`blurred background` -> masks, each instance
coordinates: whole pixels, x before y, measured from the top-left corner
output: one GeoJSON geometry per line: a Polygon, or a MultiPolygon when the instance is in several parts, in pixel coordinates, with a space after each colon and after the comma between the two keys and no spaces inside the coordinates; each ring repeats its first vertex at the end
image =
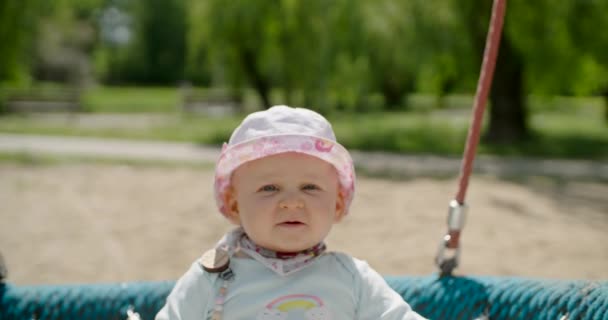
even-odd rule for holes
{"type": "MultiPolygon", "coordinates": [[[[491,8],[490,1],[408,1],[390,0],[368,1],[298,1],[288,0],[226,1],[92,0],[28,1],[3,0],[0,6],[0,102],[4,112],[23,109],[64,108],[90,113],[206,113],[214,115],[247,111],[281,103],[313,108],[333,118],[340,138],[348,148],[447,154],[460,154],[469,117],[458,117],[458,110],[469,110],[476,87],[491,8]],[[45,105],[38,100],[50,100],[58,103],[45,105]],[[349,124],[358,123],[356,132],[349,124]]],[[[557,6],[551,1],[509,1],[490,104],[482,152],[580,158],[606,157],[608,112],[608,35],[607,0],[567,0],[557,6]]],[[[8,117],[0,119],[1,131],[37,131],[183,140],[217,144],[225,140],[235,122],[228,117],[219,122],[189,117],[176,123],[155,126],[156,130],[136,128],[105,132],[99,128],[65,128],[8,117]]]]}
{"type": "MultiPolygon", "coordinates": [[[[462,155],[486,37],[492,1],[482,0],[254,0],[55,0],[0,0],[0,135],[7,141],[20,135],[89,137],[196,144],[215,147],[224,142],[245,114],[277,104],[308,107],[329,117],[340,142],[352,151],[375,152],[454,159],[462,155]]],[[[607,235],[608,190],[605,165],[608,158],[608,13],[608,0],[510,1],[507,12],[479,153],[499,159],[561,160],[604,165],[595,178],[520,176],[484,182],[488,210],[521,219],[512,230],[540,223],[537,216],[524,213],[531,200],[542,201],[536,208],[548,222],[555,211],[564,219],[561,227],[546,232],[565,234],[573,224],[570,212],[583,212],[580,236],[593,234],[594,244],[573,246],[563,261],[579,261],[582,265],[557,265],[550,277],[608,277],[607,235]],[[488,199],[514,187],[513,199],[488,199]],[[586,251],[594,262],[579,257],[586,251]]],[[[209,172],[213,165],[191,166],[92,160],[78,161],[1,151],[0,213],[11,222],[0,229],[0,246],[19,283],[43,282],[137,279],[137,272],[125,273],[127,261],[150,242],[148,237],[128,251],[123,239],[156,234],[140,215],[132,229],[123,230],[125,213],[153,207],[159,216],[176,209],[149,204],[167,197],[181,208],[188,219],[201,219],[200,210],[213,210],[209,172]],[[121,263],[106,265],[107,275],[94,268],[79,274],[55,258],[70,254],[70,245],[96,233],[87,248],[74,249],[73,262],[95,252],[109,252],[92,259],[100,263],[109,257],[121,263]],[[39,275],[37,265],[23,269],[32,249],[51,248],[35,261],[56,274],[39,275]],[[73,221],[73,233],[46,230],[52,226],[68,228],[73,221]],[[107,218],[85,233],[94,216],[107,218]],[[106,238],[100,250],[91,249],[102,238],[106,238]],[[191,187],[193,176],[206,177],[191,187]],[[49,201],[59,202],[68,207],[54,207],[49,201]],[[173,186],[180,193],[168,196],[173,186]]],[[[447,204],[455,188],[454,175],[435,177],[433,167],[425,169],[434,180],[422,180],[423,190],[440,194],[436,216],[429,231],[431,241],[426,258],[431,259],[443,228],[447,204]]],[[[223,231],[220,218],[203,240],[193,235],[181,260],[173,263],[173,269],[143,275],[143,279],[164,279],[178,276],[204,247],[212,244],[223,231]]],[[[468,267],[473,272],[543,276],[538,266],[549,258],[543,256],[519,269],[488,269],[487,265],[468,267]]],[[[419,179],[398,177],[380,169],[383,185],[374,176],[361,190],[375,191],[402,188],[394,183],[420,183],[419,179]]],[[[159,243],[169,243],[176,235],[199,234],[203,231],[173,227],[159,243]]],[[[377,207],[359,207],[355,211],[386,210],[390,202],[376,201],[377,207]]],[[[366,257],[378,264],[386,262],[386,252],[380,251],[366,257]]],[[[407,211],[415,197],[393,205],[395,211],[407,211]]],[[[381,272],[400,273],[402,263],[379,267],[381,272]]],[[[352,245],[345,232],[334,241],[343,246],[352,245]]],[[[527,242],[512,248],[512,258],[518,258],[527,242]]],[[[166,260],[134,260],[138,263],[161,265],[166,260]]],[[[536,228],[535,238],[546,251],[544,237],[536,228]]],[[[433,268],[420,267],[412,272],[429,273],[433,268]]],[[[479,241],[494,233],[480,230],[479,241]]],[[[166,254],[174,254],[175,247],[166,245],[166,254]]],[[[359,256],[373,252],[360,246],[359,256]]],[[[418,157],[420,165],[435,165],[418,157]]],[[[399,232],[394,241],[405,237],[399,232]]]]}

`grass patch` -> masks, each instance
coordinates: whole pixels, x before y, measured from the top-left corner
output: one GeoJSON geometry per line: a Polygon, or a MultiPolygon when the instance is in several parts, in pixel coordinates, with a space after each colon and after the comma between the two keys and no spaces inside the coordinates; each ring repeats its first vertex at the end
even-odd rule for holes
{"type": "Polygon", "coordinates": [[[23,165],[34,166],[46,165],[56,163],[56,162],[53,158],[41,155],[35,155],[30,153],[24,152],[14,152],[16,153],[8,152],[0,152],[0,163],[15,163],[23,165]]]}
{"type": "Polygon", "coordinates": [[[8,163],[26,166],[47,166],[84,163],[89,164],[127,165],[134,166],[171,168],[182,167],[210,170],[214,168],[214,164],[210,163],[167,160],[126,159],[118,157],[105,157],[103,158],[91,156],[58,155],[40,154],[34,154],[26,152],[4,152],[0,151],[0,163],[8,163]]]}
{"type": "Polygon", "coordinates": [[[141,140],[158,140],[184,142],[192,142],[208,144],[222,144],[224,138],[230,136],[231,132],[241,120],[240,116],[219,119],[196,116],[183,117],[178,115],[167,115],[164,121],[141,125],[130,125],[129,122],[146,121],[138,117],[124,116],[129,120],[122,124],[116,124],[109,120],[101,120],[105,123],[91,124],[81,120],[88,115],[67,115],[51,121],[44,116],[36,115],[12,115],[0,117],[0,132],[9,133],[76,136],[89,137],[119,138],[141,140]]]}
{"type": "Polygon", "coordinates": [[[596,113],[588,109],[581,111],[573,108],[570,112],[545,112],[533,114],[530,120],[532,135],[528,141],[518,144],[503,146],[493,146],[482,143],[480,152],[488,154],[511,155],[522,155],[534,157],[545,157],[581,159],[608,159],[608,125],[604,121],[601,108],[596,106],[596,113]]]}
{"type": "Polygon", "coordinates": [[[423,153],[445,155],[453,155],[461,152],[464,139],[466,135],[466,123],[449,119],[434,116],[427,113],[414,113],[403,112],[399,113],[386,113],[363,115],[349,115],[334,117],[331,120],[338,139],[346,148],[370,151],[380,151],[414,153],[423,153]]]}
{"type": "Polygon", "coordinates": [[[153,112],[172,113],[179,112],[179,107],[181,102],[178,88],[164,87],[97,87],[87,90],[83,95],[83,103],[85,110],[97,113],[132,113],[153,112]]]}

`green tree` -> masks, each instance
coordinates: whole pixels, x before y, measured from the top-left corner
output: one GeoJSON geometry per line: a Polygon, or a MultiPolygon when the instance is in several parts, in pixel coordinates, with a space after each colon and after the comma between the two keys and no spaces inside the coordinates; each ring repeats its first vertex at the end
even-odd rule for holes
{"type": "Polygon", "coordinates": [[[518,51],[522,53],[528,92],[543,95],[582,95],[603,94],[607,105],[606,116],[608,120],[608,54],[608,34],[597,31],[608,28],[608,18],[604,13],[608,8],[608,1],[602,0],[581,1],[577,0],[562,1],[558,7],[553,1],[546,0],[530,1],[516,0],[511,2],[513,14],[517,18],[517,22],[511,25],[507,32],[513,35],[512,42],[518,51]]]}
{"type": "Polygon", "coordinates": [[[177,82],[183,79],[185,67],[186,51],[186,10],[184,0],[147,0],[141,2],[136,11],[137,27],[137,34],[135,50],[140,52],[143,60],[143,68],[140,81],[144,83],[164,84],[177,82]]]}
{"type": "MultiPolygon", "coordinates": [[[[524,70],[523,55],[513,44],[513,39],[519,35],[512,31],[514,25],[521,23],[516,6],[510,2],[506,13],[494,75],[492,87],[490,92],[489,121],[488,129],[484,138],[487,143],[500,144],[522,141],[529,137],[529,130],[527,122],[527,109],[525,95],[524,70]]],[[[458,5],[454,5],[466,27],[465,35],[469,37],[473,52],[474,65],[481,66],[492,6],[492,1],[471,0],[459,2],[458,5]]]]}
{"type": "Polygon", "coordinates": [[[37,18],[41,9],[41,3],[36,0],[2,0],[0,6],[0,82],[27,81],[29,74],[29,66],[33,57],[32,50],[37,32],[37,18]]]}
{"type": "Polygon", "coordinates": [[[131,36],[122,43],[106,43],[102,51],[107,60],[106,71],[106,80],[110,82],[127,82],[143,84],[174,84],[184,79],[186,64],[186,39],[187,29],[186,0],[147,0],[143,1],[111,1],[104,7],[105,11],[119,12],[126,20],[124,28],[128,29],[131,36]]]}
{"type": "Polygon", "coordinates": [[[369,53],[369,48],[365,38],[365,8],[361,6],[361,1],[342,0],[329,3],[320,0],[315,15],[318,26],[313,35],[317,39],[314,43],[319,43],[317,59],[312,61],[311,70],[305,87],[315,94],[315,105],[322,111],[330,112],[334,110],[367,111],[374,108],[373,102],[368,99],[373,92],[373,71],[369,53]]]}
{"type": "Polygon", "coordinates": [[[216,78],[229,85],[233,88],[241,88],[244,82],[252,86],[258,94],[264,106],[270,106],[270,91],[272,87],[272,75],[269,67],[273,62],[269,56],[273,53],[271,39],[276,30],[272,27],[276,23],[278,8],[276,1],[263,0],[254,2],[242,0],[228,2],[215,0],[210,0],[206,5],[202,18],[206,26],[205,38],[201,42],[209,51],[211,63],[220,65],[215,72],[216,78]]]}
{"type": "Polygon", "coordinates": [[[333,57],[336,51],[337,44],[334,42],[336,34],[329,31],[332,27],[330,17],[336,14],[334,6],[342,6],[345,1],[336,1],[332,3],[320,1],[299,1],[283,0],[281,4],[277,26],[276,49],[278,53],[278,62],[275,66],[281,86],[285,90],[285,103],[295,103],[323,110],[328,109],[327,92],[331,82],[330,75],[333,57]],[[298,102],[296,98],[299,93],[301,96],[298,102]]]}
{"type": "Polygon", "coordinates": [[[594,93],[600,93],[604,98],[604,115],[606,123],[608,124],[608,33],[602,30],[608,30],[608,16],[604,13],[608,12],[608,1],[604,0],[597,0],[593,1],[571,1],[571,6],[567,20],[570,33],[574,47],[578,49],[577,53],[581,61],[581,69],[588,72],[583,72],[583,77],[586,80],[582,88],[583,94],[594,93]]]}
{"type": "Polygon", "coordinates": [[[373,70],[371,74],[373,89],[379,91],[382,95],[388,108],[395,109],[402,105],[408,93],[413,92],[416,72],[416,66],[420,61],[420,49],[413,44],[416,34],[415,25],[417,20],[414,13],[415,7],[410,2],[396,1],[366,1],[364,5],[365,18],[364,16],[367,54],[373,70]]]}
{"type": "Polygon", "coordinates": [[[336,27],[337,19],[343,17],[343,11],[339,8],[346,8],[347,1],[326,2],[317,0],[305,1],[232,1],[228,3],[224,1],[213,0],[203,4],[197,4],[196,16],[191,17],[192,26],[199,29],[196,36],[199,40],[194,40],[191,55],[196,56],[196,52],[206,51],[210,59],[209,67],[213,69],[213,83],[226,84],[236,89],[246,86],[253,87],[265,107],[271,106],[270,92],[273,87],[283,88],[286,103],[296,100],[302,104],[324,109],[328,88],[332,82],[330,78],[335,54],[339,52],[340,30],[336,27]]]}
{"type": "Polygon", "coordinates": [[[394,61],[398,62],[387,69],[388,74],[395,73],[408,79],[400,82],[408,84],[397,90],[406,95],[413,90],[438,95],[438,107],[444,106],[445,94],[457,92],[472,92],[476,79],[473,75],[478,66],[473,64],[474,60],[462,57],[472,57],[471,40],[463,35],[468,31],[467,26],[458,13],[460,3],[452,3],[441,0],[416,0],[404,2],[389,2],[393,7],[377,17],[381,21],[387,21],[394,20],[393,25],[399,28],[391,32],[382,43],[393,47],[392,53],[394,61]]]}

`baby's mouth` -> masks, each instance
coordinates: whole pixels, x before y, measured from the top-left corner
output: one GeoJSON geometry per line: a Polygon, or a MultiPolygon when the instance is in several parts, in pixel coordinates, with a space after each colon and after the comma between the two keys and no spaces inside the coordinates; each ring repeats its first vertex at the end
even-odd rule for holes
{"type": "Polygon", "coordinates": [[[302,222],[298,221],[285,221],[281,223],[279,223],[280,226],[293,227],[301,226],[306,225],[302,222]]]}

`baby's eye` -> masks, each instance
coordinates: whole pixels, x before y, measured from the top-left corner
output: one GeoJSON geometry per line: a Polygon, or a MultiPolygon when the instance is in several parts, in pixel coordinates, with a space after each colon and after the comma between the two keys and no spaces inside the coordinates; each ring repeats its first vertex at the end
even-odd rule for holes
{"type": "Polygon", "coordinates": [[[278,188],[274,185],[265,185],[260,188],[259,191],[264,192],[273,192],[278,190],[278,188]]]}
{"type": "Polygon", "coordinates": [[[302,186],[302,189],[305,190],[320,190],[320,189],[317,185],[311,184],[306,184],[302,186]]]}

